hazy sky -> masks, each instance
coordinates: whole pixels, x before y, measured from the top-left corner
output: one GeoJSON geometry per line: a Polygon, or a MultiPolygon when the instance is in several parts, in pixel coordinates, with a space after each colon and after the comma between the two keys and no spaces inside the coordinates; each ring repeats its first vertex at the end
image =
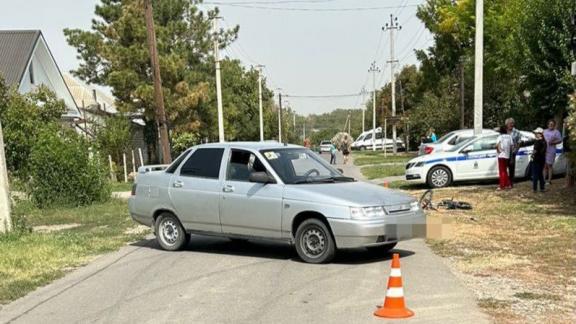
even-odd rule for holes
{"type": "MultiPolygon", "coordinates": [[[[353,94],[359,92],[364,85],[368,91],[372,91],[372,78],[367,72],[371,62],[375,59],[382,72],[377,75],[377,85],[382,85],[390,79],[390,65],[385,63],[390,57],[390,35],[381,29],[390,19],[390,14],[396,14],[402,28],[395,39],[396,56],[403,64],[416,63],[413,48],[426,48],[431,42],[430,35],[415,16],[416,6],[424,0],[221,0],[207,1],[201,7],[208,8],[217,3],[230,4],[220,5],[223,27],[240,25],[239,40],[221,54],[239,58],[247,65],[262,64],[266,66],[264,72],[271,88],[281,88],[284,94],[304,96],[353,94]],[[231,4],[243,4],[248,7],[231,6],[231,4]],[[333,11],[319,11],[328,9],[333,11]]],[[[65,27],[89,29],[94,7],[98,0],[25,0],[13,1],[3,0],[0,16],[0,29],[41,29],[62,71],[68,71],[78,66],[75,49],[68,46],[62,32],[65,27]]],[[[337,98],[304,98],[288,97],[284,99],[298,112],[304,114],[325,112],[337,108],[359,107],[362,100],[360,96],[337,98]]]]}

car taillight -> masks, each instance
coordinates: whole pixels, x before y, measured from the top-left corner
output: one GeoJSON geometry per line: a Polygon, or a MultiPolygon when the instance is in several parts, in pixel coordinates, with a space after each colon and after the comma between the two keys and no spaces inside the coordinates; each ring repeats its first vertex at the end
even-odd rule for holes
{"type": "Polygon", "coordinates": [[[136,194],[136,191],[137,185],[135,182],[132,187],[131,194],[133,196],[137,195],[136,194]]]}
{"type": "Polygon", "coordinates": [[[424,153],[427,154],[431,154],[434,150],[434,148],[430,146],[425,146],[424,149],[424,153]]]}

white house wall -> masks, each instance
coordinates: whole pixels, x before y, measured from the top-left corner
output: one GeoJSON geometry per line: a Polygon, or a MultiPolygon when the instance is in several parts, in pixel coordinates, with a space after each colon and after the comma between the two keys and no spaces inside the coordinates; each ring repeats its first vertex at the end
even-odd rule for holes
{"type": "Polygon", "coordinates": [[[27,93],[31,91],[40,84],[44,85],[56,94],[57,98],[64,100],[69,112],[64,117],[81,117],[75,103],[58,69],[58,68],[49,51],[43,37],[40,37],[37,43],[20,84],[19,91],[21,93],[27,93]],[[30,63],[32,66],[34,77],[34,85],[30,81],[30,63]]]}

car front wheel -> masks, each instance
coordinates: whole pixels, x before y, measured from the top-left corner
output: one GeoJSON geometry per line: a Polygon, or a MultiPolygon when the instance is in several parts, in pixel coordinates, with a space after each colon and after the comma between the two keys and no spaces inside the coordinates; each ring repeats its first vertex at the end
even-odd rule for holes
{"type": "Polygon", "coordinates": [[[452,175],[450,171],[446,167],[438,166],[431,169],[428,174],[427,181],[428,185],[433,188],[440,188],[449,186],[452,182],[452,175]]]}
{"type": "Polygon", "coordinates": [[[170,251],[175,251],[180,250],[185,247],[189,240],[190,236],[185,231],[177,217],[169,213],[162,213],[157,219],[155,225],[155,231],[157,240],[162,249],[170,251]]]}
{"type": "Polygon", "coordinates": [[[321,221],[317,219],[308,219],[301,223],[296,232],[295,239],[295,244],[298,255],[304,262],[317,264],[330,262],[329,261],[334,257],[336,249],[335,243],[328,227],[321,221]]]}

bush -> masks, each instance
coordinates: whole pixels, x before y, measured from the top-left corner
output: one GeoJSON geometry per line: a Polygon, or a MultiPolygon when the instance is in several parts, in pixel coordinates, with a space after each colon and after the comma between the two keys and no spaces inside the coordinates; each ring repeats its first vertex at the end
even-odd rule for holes
{"type": "Polygon", "coordinates": [[[105,165],[97,154],[90,158],[89,143],[71,130],[45,129],[40,132],[31,150],[27,171],[28,179],[26,188],[32,200],[38,207],[61,206],[79,206],[108,200],[110,196],[110,189],[107,177],[107,171],[105,165]]]}

